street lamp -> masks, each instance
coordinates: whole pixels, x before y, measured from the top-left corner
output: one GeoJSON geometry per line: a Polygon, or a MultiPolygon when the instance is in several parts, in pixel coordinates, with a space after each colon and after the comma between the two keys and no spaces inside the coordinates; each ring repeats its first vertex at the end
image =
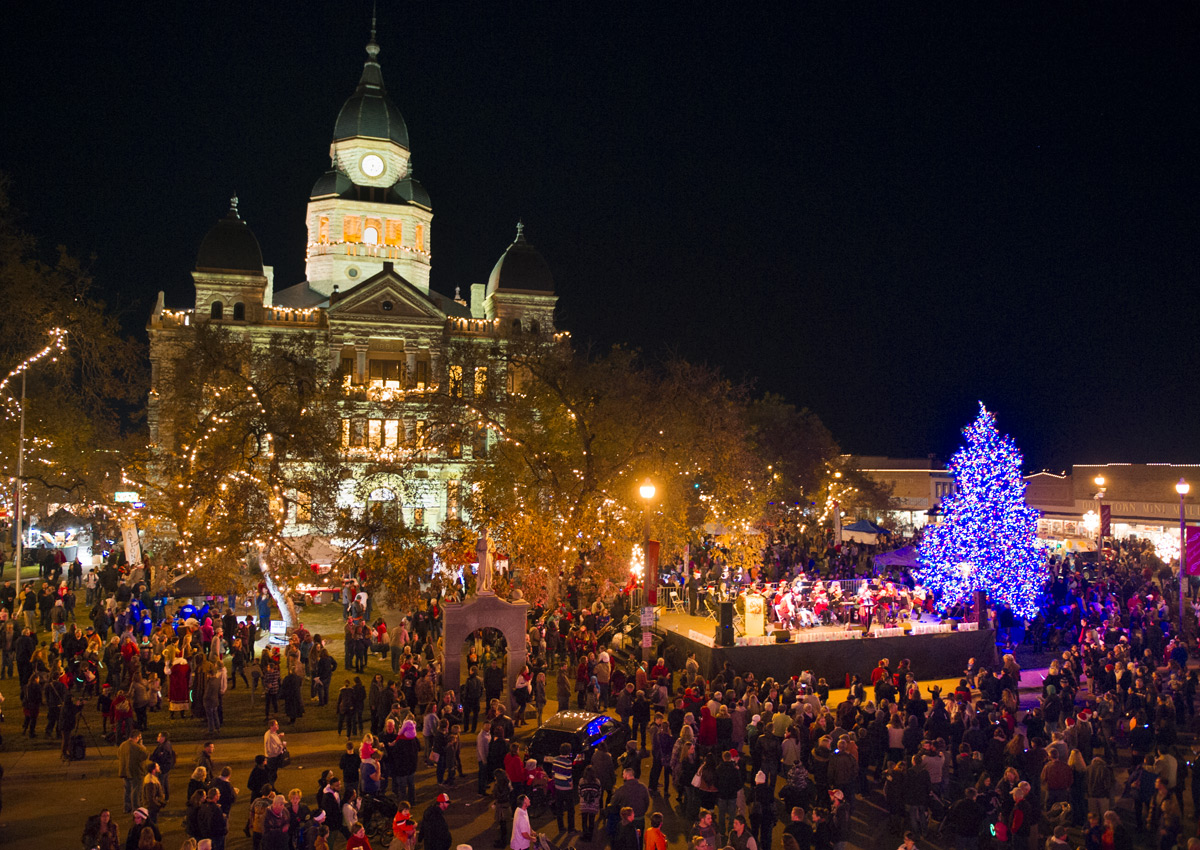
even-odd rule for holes
{"type": "Polygon", "coordinates": [[[646,642],[645,635],[649,634],[645,623],[647,613],[654,611],[650,605],[649,592],[649,577],[651,562],[650,546],[651,542],[650,510],[656,494],[656,488],[653,482],[647,477],[639,487],[639,494],[644,503],[643,566],[643,615],[642,624],[643,634],[642,661],[648,664],[651,646],[646,642]]]}
{"type": "Polygon", "coordinates": [[[1102,563],[1103,542],[1104,536],[1103,506],[1102,501],[1105,494],[1105,485],[1106,481],[1103,475],[1097,475],[1094,479],[1094,483],[1097,488],[1096,498],[1097,506],[1097,513],[1099,521],[1098,528],[1097,551],[1097,567],[1102,563]]]}
{"type": "Polygon", "coordinates": [[[1185,563],[1186,557],[1186,536],[1184,500],[1190,490],[1190,486],[1182,477],[1175,486],[1180,498],[1180,520],[1179,524],[1180,534],[1179,577],[1179,614],[1180,638],[1185,635],[1185,618],[1184,607],[1186,593],[1185,589],[1186,577],[1185,563]]]}

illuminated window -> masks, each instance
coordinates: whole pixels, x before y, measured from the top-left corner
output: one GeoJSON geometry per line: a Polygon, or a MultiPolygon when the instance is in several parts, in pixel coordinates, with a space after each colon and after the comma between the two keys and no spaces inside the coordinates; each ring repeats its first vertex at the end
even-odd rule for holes
{"type": "Polygon", "coordinates": [[[413,433],[414,442],[419,446],[423,445],[427,436],[427,422],[424,420],[417,420],[414,424],[414,435],[413,433]]]}
{"type": "Polygon", "coordinates": [[[351,447],[362,447],[366,445],[366,432],[367,434],[366,420],[361,418],[355,418],[350,420],[349,427],[349,443],[351,447]]]}
{"type": "Polygon", "coordinates": [[[462,446],[461,441],[457,439],[449,441],[447,448],[447,457],[456,459],[462,457],[462,446]]]}
{"type": "Polygon", "coordinates": [[[374,245],[379,245],[381,224],[379,219],[367,218],[366,225],[363,234],[363,242],[374,245]]]}
{"type": "Polygon", "coordinates": [[[328,216],[320,216],[318,224],[318,242],[323,243],[329,243],[329,221],[328,216]]]}
{"type": "Polygon", "coordinates": [[[417,250],[423,251],[425,250],[424,229],[424,225],[418,224],[415,228],[415,246],[417,250]]]}
{"type": "Polygon", "coordinates": [[[352,243],[357,243],[362,241],[362,219],[358,216],[345,216],[343,220],[343,238],[345,242],[352,243]]]}
{"type": "Polygon", "coordinates": [[[423,528],[425,524],[425,511],[423,507],[415,507],[413,510],[413,525],[418,528],[423,528]]]}
{"type": "Polygon", "coordinates": [[[424,360],[418,360],[416,363],[415,388],[423,392],[427,387],[428,382],[429,362],[424,360]]]}
{"type": "Polygon", "coordinates": [[[397,390],[400,386],[401,372],[401,365],[399,361],[370,359],[369,364],[369,370],[370,382],[372,386],[393,388],[397,390]]]}
{"type": "Polygon", "coordinates": [[[450,397],[459,397],[462,391],[463,373],[462,365],[451,365],[448,369],[448,388],[450,397]]]}
{"type": "Polygon", "coordinates": [[[233,305],[233,319],[236,321],[245,321],[245,306],[243,302],[238,302],[233,305]]]}
{"type": "Polygon", "coordinates": [[[398,448],[400,443],[400,420],[394,419],[390,420],[384,420],[383,441],[383,447],[390,449],[398,448]]]}
{"type": "Polygon", "coordinates": [[[390,219],[385,222],[385,244],[392,246],[398,246],[402,245],[403,231],[403,223],[399,220],[390,219]]]}
{"type": "Polygon", "coordinates": [[[487,367],[481,367],[475,368],[474,379],[474,393],[476,397],[485,397],[487,390],[487,367]]]}
{"type": "Polygon", "coordinates": [[[368,448],[380,448],[382,441],[383,424],[382,420],[374,419],[368,420],[368,448]]]}
{"type": "Polygon", "coordinates": [[[355,373],[355,358],[351,357],[341,357],[340,375],[344,379],[349,378],[353,384],[361,383],[355,373]]]}
{"type": "Polygon", "coordinates": [[[460,519],[460,494],[461,482],[457,480],[450,480],[447,482],[446,505],[446,517],[447,521],[456,521],[460,519]]]}
{"type": "Polygon", "coordinates": [[[223,319],[223,302],[217,301],[211,305],[211,310],[210,315],[212,319],[219,320],[223,319]]]}

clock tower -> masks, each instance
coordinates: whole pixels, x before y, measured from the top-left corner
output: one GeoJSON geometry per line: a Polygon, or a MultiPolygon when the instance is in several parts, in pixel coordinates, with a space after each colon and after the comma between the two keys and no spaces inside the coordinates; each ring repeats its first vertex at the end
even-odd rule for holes
{"type": "Polygon", "coordinates": [[[402,115],[388,96],[384,85],[373,24],[359,85],[338,114],[330,149],[331,167],[314,185],[307,209],[307,251],[306,274],[310,288],[329,296],[336,285],[343,293],[382,270],[384,263],[391,263],[396,272],[425,293],[429,289],[431,203],[428,194],[412,175],[408,131],[402,115]]]}

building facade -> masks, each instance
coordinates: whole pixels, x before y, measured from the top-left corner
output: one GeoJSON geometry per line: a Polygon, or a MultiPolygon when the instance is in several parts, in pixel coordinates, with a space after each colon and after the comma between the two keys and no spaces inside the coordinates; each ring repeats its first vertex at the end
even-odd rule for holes
{"type": "MultiPolygon", "coordinates": [[[[167,451],[176,447],[169,408],[161,403],[193,324],[216,323],[263,344],[275,334],[309,335],[334,371],[340,370],[346,396],[342,441],[347,455],[364,459],[420,439],[427,398],[447,381],[477,383],[485,377],[447,360],[459,344],[497,345],[516,335],[554,336],[555,285],[545,258],[527,242],[518,223],[516,238],[496,263],[485,283],[474,283],[450,297],[430,288],[433,212],[429,194],[412,174],[408,129],[402,115],[385,91],[378,48],[373,31],[359,83],[336,117],[330,150],[331,168],[316,179],[304,214],[307,231],[306,280],[278,290],[256,237],[239,214],[236,200],[202,240],[193,273],[195,302],[181,309],[168,309],[161,291],[149,321],[151,376],[148,416],[151,444],[167,451]],[[389,414],[379,413],[385,401],[389,414]]],[[[418,493],[401,495],[405,520],[432,529],[459,512],[458,486],[465,466],[487,451],[487,433],[455,450],[429,459],[416,474],[431,483],[418,493]]]]}

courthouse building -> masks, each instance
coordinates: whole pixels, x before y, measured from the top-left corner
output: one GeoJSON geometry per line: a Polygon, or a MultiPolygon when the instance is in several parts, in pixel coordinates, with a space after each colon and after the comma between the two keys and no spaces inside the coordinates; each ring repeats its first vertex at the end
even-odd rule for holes
{"type": "MultiPolygon", "coordinates": [[[[397,448],[421,435],[424,399],[445,380],[478,381],[482,375],[462,375],[462,366],[447,362],[447,353],[460,342],[490,344],[518,335],[554,335],[555,286],[545,258],[523,238],[522,227],[483,283],[469,283],[448,296],[430,288],[433,210],[430,195],[413,174],[409,134],[403,116],[387,94],[378,57],[380,50],[372,31],[360,80],[333,123],[329,170],[316,176],[303,218],[308,232],[305,280],[278,288],[249,224],[240,217],[236,200],[201,241],[193,273],[195,302],[168,309],[161,292],[148,324],[152,372],[148,414],[151,443],[168,450],[176,446],[170,415],[159,402],[171,380],[171,369],[193,324],[213,322],[263,344],[275,333],[307,335],[328,355],[331,370],[340,369],[348,391],[342,443],[352,458],[397,448]],[[371,403],[403,401],[403,415],[383,419],[371,403]]],[[[459,511],[457,489],[465,465],[487,450],[487,432],[481,439],[427,462],[416,474],[434,484],[414,494],[389,494],[402,501],[405,521],[432,528],[459,511]]]]}

